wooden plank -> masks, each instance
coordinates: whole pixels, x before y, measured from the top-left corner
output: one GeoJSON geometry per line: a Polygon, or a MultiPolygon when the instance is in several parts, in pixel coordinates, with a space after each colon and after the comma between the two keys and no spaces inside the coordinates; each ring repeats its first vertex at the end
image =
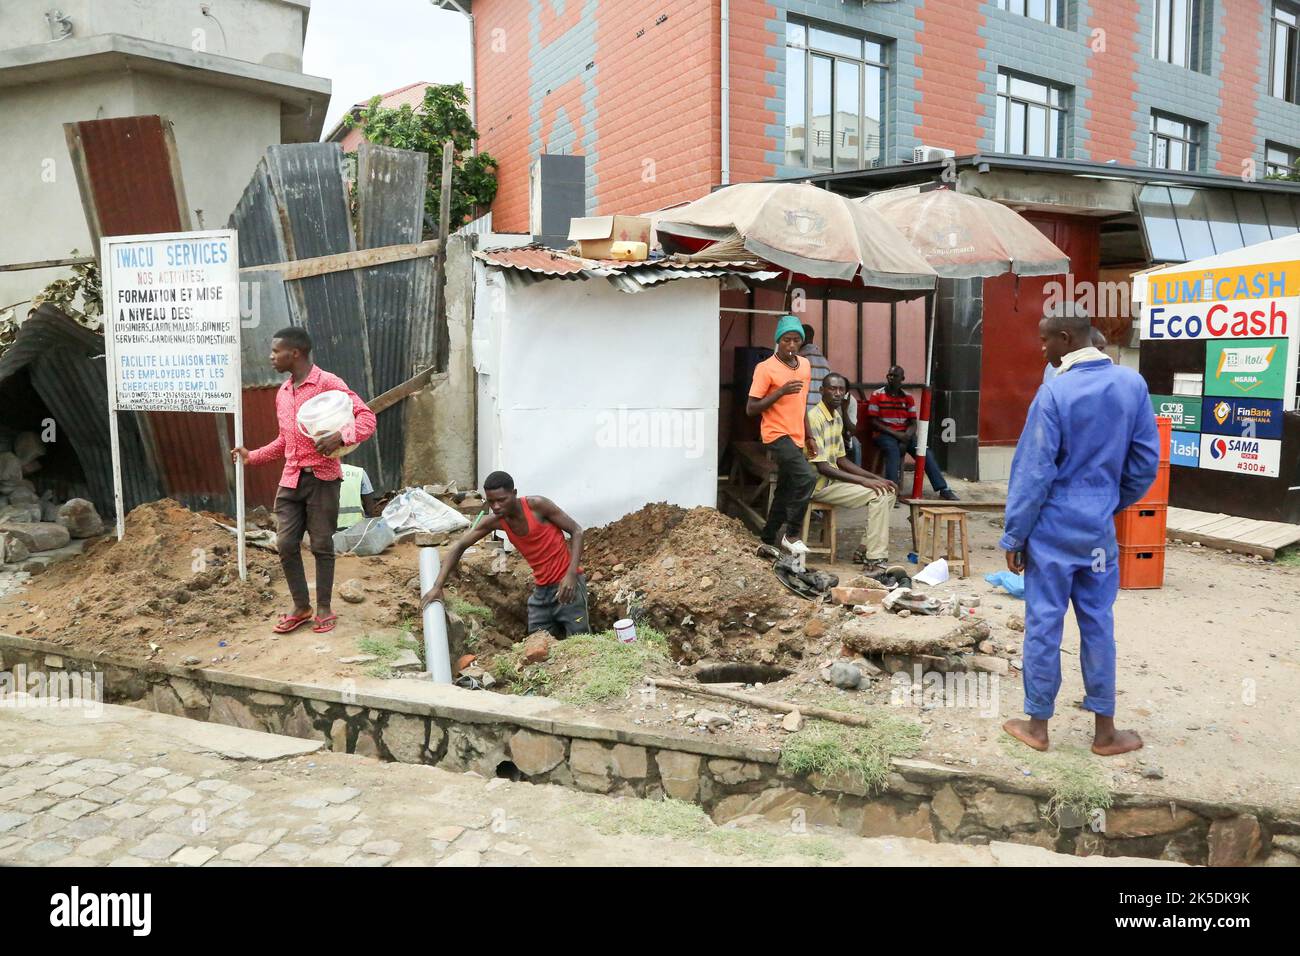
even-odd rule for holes
{"type": "Polygon", "coordinates": [[[75,257],[6,264],[0,264],[0,272],[12,272],[53,268],[88,264],[97,261],[94,257],[83,256],[75,257]]]}
{"type": "Polygon", "coordinates": [[[281,272],[285,281],[365,268],[395,262],[437,255],[441,244],[435,239],[412,244],[401,244],[252,267],[241,269],[241,273],[257,270],[275,270],[281,272]]]}
{"type": "Polygon", "coordinates": [[[1185,512],[1176,518],[1171,511],[1167,516],[1167,527],[1185,531],[1195,531],[1221,521],[1229,516],[1199,512],[1185,512]]]}
{"type": "Polygon", "coordinates": [[[1274,559],[1276,549],[1247,544],[1231,539],[1200,535],[1187,535],[1176,532],[1168,534],[1175,540],[1190,542],[1198,542],[1204,546],[1232,552],[1259,556],[1269,560],[1274,559]]]}
{"type": "Polygon", "coordinates": [[[1227,516],[1195,529],[1195,533],[1198,534],[1210,535],[1221,538],[1226,537],[1231,538],[1231,534],[1222,534],[1221,532],[1238,524],[1240,519],[1238,519],[1227,516]]]}
{"type": "Polygon", "coordinates": [[[1248,543],[1264,547],[1281,548],[1300,540],[1300,528],[1293,526],[1285,526],[1283,527],[1270,527],[1262,530],[1258,535],[1252,536],[1248,543]]]}
{"type": "Polygon", "coordinates": [[[899,501],[914,508],[925,507],[941,507],[958,508],[968,511],[1003,511],[1006,507],[1006,499],[972,500],[961,500],[951,501],[943,499],[932,499],[901,497],[899,501]]]}

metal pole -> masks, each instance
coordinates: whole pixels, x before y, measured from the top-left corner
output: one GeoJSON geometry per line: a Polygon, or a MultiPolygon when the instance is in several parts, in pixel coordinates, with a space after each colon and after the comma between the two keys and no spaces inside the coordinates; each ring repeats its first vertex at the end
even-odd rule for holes
{"type": "MultiPolygon", "coordinates": [[[[237,556],[240,581],[247,581],[246,542],[245,519],[246,514],[244,476],[244,466],[241,458],[237,458],[235,464],[236,518],[237,534],[237,556]]],[[[236,447],[243,447],[243,415],[241,394],[239,405],[234,413],[234,441],[236,447]]]]}
{"type": "Polygon", "coordinates": [[[933,354],[936,319],[937,287],[935,291],[929,294],[929,325],[927,337],[925,380],[920,409],[916,439],[915,468],[912,498],[922,498],[932,399],[932,376],[933,354]]]}
{"type": "Polygon", "coordinates": [[[115,331],[111,282],[111,268],[107,267],[111,260],[109,253],[109,239],[101,238],[101,262],[105,264],[101,277],[101,300],[103,304],[104,335],[111,456],[117,541],[124,538],[124,499],[121,475],[121,457],[117,407],[116,381],[117,369],[114,342],[115,331]]]}

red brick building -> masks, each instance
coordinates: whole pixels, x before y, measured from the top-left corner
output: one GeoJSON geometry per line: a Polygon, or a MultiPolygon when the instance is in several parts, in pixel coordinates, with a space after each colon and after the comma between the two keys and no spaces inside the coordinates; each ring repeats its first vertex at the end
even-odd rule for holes
{"type": "MultiPolygon", "coordinates": [[[[607,0],[441,0],[473,15],[475,111],[482,147],[501,161],[492,227],[499,232],[527,232],[529,224],[529,166],[544,152],[586,156],[586,214],[646,212],[693,199],[724,183],[777,179],[808,180],[853,196],[901,185],[939,183],[1000,201],[1020,210],[1070,254],[1075,284],[1121,280],[1154,262],[1180,261],[1297,231],[1300,209],[1296,187],[1263,179],[1300,161],[1300,4],[1292,0],[661,0],[649,4],[607,0]]],[[[1001,477],[1042,370],[1036,343],[1026,339],[1025,325],[1042,307],[1045,283],[999,279],[940,288],[936,391],[937,415],[957,422],[957,436],[940,449],[940,460],[960,474],[1001,477]]],[[[890,356],[903,357],[913,380],[920,376],[914,308],[829,302],[810,304],[809,321],[825,340],[832,360],[867,386],[880,381],[890,356]]],[[[722,314],[724,344],[764,343],[768,322],[761,313],[722,314]]],[[[1098,312],[1117,347],[1131,346],[1127,315],[1098,312]]],[[[759,292],[746,307],[772,305],[759,292]]]]}

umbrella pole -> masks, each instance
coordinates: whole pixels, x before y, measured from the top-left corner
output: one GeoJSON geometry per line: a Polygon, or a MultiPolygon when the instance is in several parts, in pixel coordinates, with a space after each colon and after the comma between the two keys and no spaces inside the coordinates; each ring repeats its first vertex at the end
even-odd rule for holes
{"type": "Polygon", "coordinates": [[[916,439],[915,467],[912,497],[918,499],[922,497],[928,441],[932,396],[932,376],[933,354],[936,318],[937,285],[935,291],[929,294],[929,320],[927,334],[927,343],[924,386],[921,400],[916,439]]]}

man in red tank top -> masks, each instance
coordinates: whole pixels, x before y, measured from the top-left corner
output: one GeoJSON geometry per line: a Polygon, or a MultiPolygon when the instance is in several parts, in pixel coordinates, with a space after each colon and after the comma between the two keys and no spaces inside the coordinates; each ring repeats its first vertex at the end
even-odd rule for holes
{"type": "Polygon", "coordinates": [[[484,480],[483,491],[492,514],[467,532],[450,547],[433,588],[422,596],[421,609],[436,601],[442,601],[445,582],[470,546],[498,530],[504,531],[510,542],[526,560],[533,572],[535,588],[528,601],[527,622],[528,634],[544,629],[559,638],[590,632],[585,577],[580,566],[584,531],[573,519],[547,498],[537,496],[519,497],[510,474],[496,470],[484,480]]]}

